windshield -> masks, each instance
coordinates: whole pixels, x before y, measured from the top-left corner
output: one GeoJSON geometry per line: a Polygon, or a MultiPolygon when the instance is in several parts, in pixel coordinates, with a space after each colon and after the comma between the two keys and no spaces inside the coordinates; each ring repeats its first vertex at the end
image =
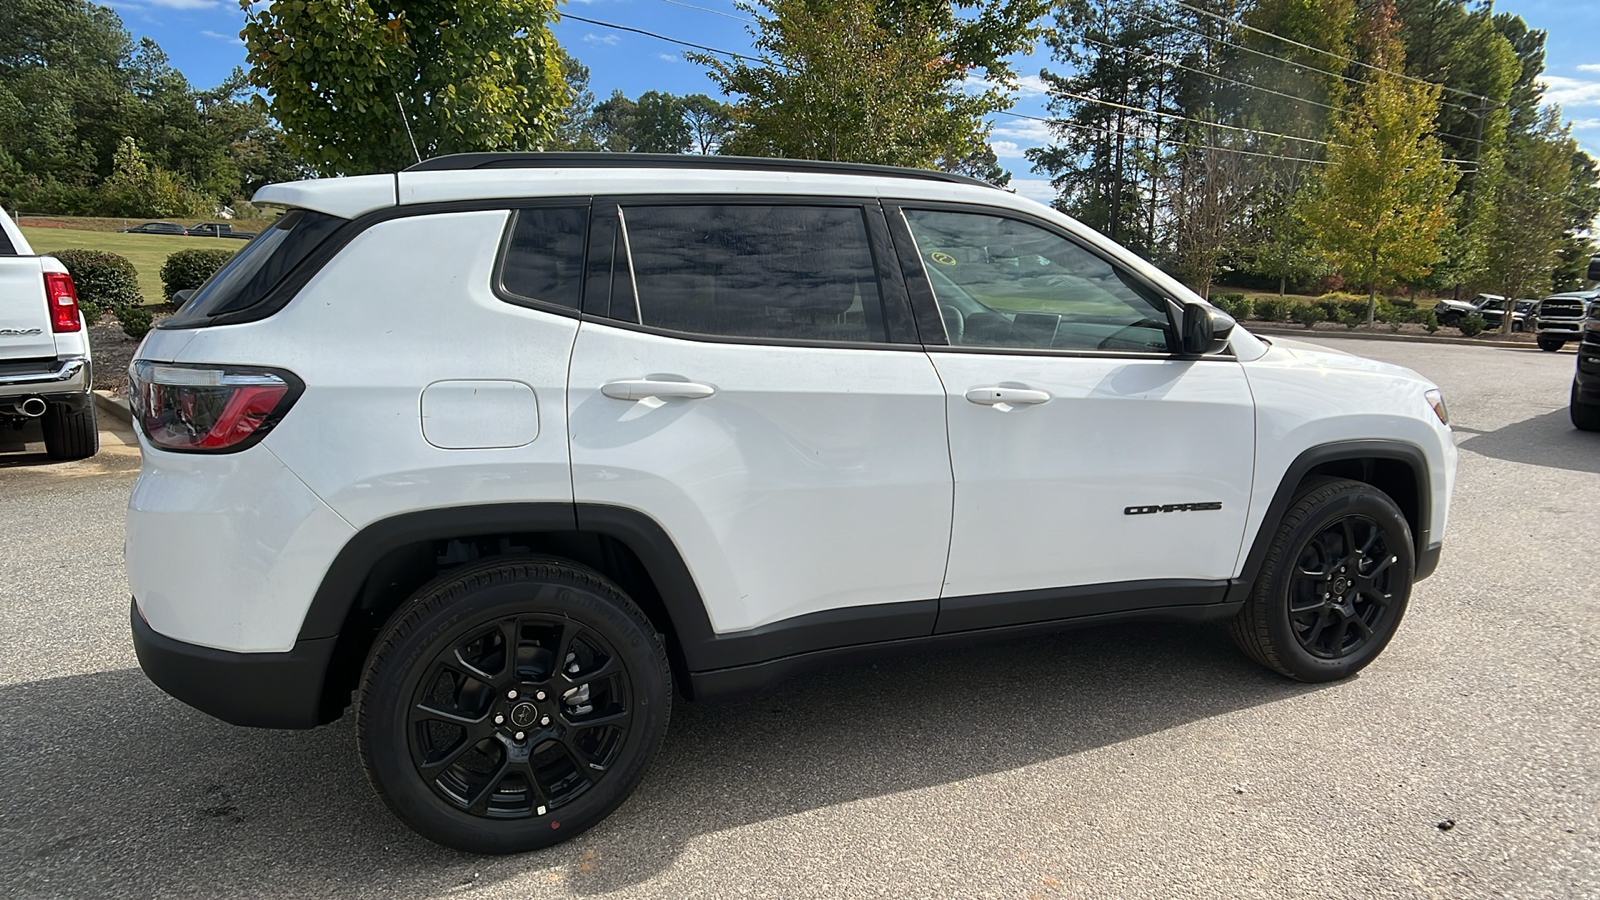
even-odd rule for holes
{"type": "Polygon", "coordinates": [[[245,309],[261,302],[280,281],[347,220],[319,212],[296,209],[285,213],[257,237],[244,246],[227,264],[208,279],[173,317],[163,322],[161,327],[194,327],[215,316],[245,309]]]}

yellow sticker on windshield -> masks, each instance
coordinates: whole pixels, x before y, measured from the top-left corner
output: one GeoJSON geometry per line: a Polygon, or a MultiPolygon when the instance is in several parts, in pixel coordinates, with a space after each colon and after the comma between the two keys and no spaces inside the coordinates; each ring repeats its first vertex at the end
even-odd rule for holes
{"type": "Polygon", "coordinates": [[[947,266],[956,264],[957,260],[952,256],[944,252],[937,251],[930,253],[930,257],[934,262],[947,266]]]}

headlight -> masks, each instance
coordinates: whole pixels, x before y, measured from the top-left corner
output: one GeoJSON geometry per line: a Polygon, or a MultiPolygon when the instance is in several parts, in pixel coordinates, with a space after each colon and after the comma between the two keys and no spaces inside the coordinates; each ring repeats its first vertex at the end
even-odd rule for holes
{"type": "Polygon", "coordinates": [[[1431,407],[1443,425],[1449,426],[1448,412],[1441,391],[1437,389],[1430,389],[1425,392],[1425,397],[1431,407]]]}

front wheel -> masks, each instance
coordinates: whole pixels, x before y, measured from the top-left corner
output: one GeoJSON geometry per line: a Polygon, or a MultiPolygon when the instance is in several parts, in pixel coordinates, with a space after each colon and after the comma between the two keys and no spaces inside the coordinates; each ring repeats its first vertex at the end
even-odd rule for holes
{"type": "Polygon", "coordinates": [[[1324,682],[1349,677],[1373,661],[1394,635],[1408,604],[1415,564],[1411,530],[1402,513],[1387,495],[1368,484],[1347,480],[1328,480],[1315,485],[1297,499],[1278,527],[1247,602],[1229,626],[1234,641],[1254,660],[1284,675],[1305,682],[1324,682]]]}
{"type": "Polygon", "coordinates": [[[1547,352],[1553,352],[1558,351],[1564,346],[1565,340],[1550,338],[1540,336],[1537,340],[1537,344],[1540,349],[1547,352]]]}
{"type": "Polygon", "coordinates": [[[1574,427],[1580,430],[1593,432],[1600,431],[1600,405],[1581,403],[1578,385],[1575,380],[1571,390],[1569,405],[1569,414],[1574,427]]]}
{"type": "Polygon", "coordinates": [[[670,713],[671,673],[661,641],[650,621],[625,594],[599,574],[551,558],[526,557],[467,566],[424,588],[379,636],[360,685],[357,712],[358,747],[370,782],[395,814],[421,835],[446,846],[477,853],[513,853],[544,847],[575,836],[603,819],[630,796],[662,743],[670,713]]]}

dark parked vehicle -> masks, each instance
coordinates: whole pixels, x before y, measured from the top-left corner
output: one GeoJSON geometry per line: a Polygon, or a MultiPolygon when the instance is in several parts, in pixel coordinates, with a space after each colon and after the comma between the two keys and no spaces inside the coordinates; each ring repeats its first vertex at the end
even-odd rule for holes
{"type": "MultiPolygon", "coordinates": [[[[1600,298],[1589,304],[1579,345],[1576,369],[1570,395],[1569,410],[1571,420],[1575,428],[1586,431],[1600,431],[1600,298]]],[[[1592,281],[1600,281],[1600,256],[1592,258],[1586,276],[1592,281]]]]}
{"type": "MultiPolygon", "coordinates": [[[[1491,299],[1483,304],[1477,314],[1485,320],[1486,330],[1492,331],[1501,328],[1501,317],[1506,301],[1502,299],[1491,299]]],[[[1527,298],[1515,301],[1511,331],[1522,332],[1531,328],[1530,318],[1536,301],[1527,298]]]]}
{"type": "Polygon", "coordinates": [[[198,224],[188,229],[188,235],[195,236],[230,238],[244,240],[254,239],[256,232],[235,231],[230,224],[224,223],[207,222],[198,224]]]}
{"type": "Polygon", "coordinates": [[[161,234],[182,236],[190,233],[181,225],[165,222],[149,222],[138,226],[122,229],[122,233],[161,234]]]}

